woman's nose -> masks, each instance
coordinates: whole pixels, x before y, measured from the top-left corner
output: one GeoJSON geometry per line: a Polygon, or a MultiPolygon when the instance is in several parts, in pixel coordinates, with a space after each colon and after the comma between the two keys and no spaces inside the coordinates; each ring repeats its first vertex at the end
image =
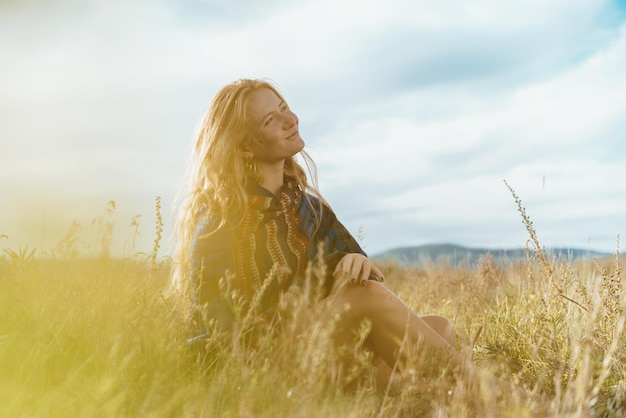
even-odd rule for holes
{"type": "Polygon", "coordinates": [[[292,112],[287,112],[289,113],[285,114],[284,125],[285,128],[290,128],[297,124],[298,120],[297,116],[292,112]]]}

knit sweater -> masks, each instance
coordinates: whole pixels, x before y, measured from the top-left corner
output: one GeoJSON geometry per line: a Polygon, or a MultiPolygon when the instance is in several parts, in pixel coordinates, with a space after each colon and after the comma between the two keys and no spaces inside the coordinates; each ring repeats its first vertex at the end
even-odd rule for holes
{"type": "MultiPolygon", "coordinates": [[[[306,279],[312,277],[311,272],[320,270],[321,266],[325,266],[325,275],[314,278],[323,282],[324,296],[329,293],[334,283],[333,272],[340,259],[348,253],[365,254],[355,239],[337,219],[331,208],[324,204],[321,220],[316,218],[321,202],[312,195],[304,196],[297,183],[291,179],[285,179],[285,183],[277,197],[258,184],[252,183],[247,187],[248,204],[241,217],[242,221],[235,227],[227,226],[208,236],[204,236],[209,228],[210,220],[206,218],[197,229],[192,247],[192,300],[197,307],[206,306],[210,318],[215,318],[228,328],[233,321],[233,302],[220,291],[219,282],[224,277],[232,277],[236,292],[243,300],[245,309],[264,286],[258,309],[270,318],[276,310],[281,293],[287,290],[292,284],[303,286],[306,279]]],[[[196,312],[192,317],[192,331],[196,336],[205,332],[204,319],[196,312]]]]}

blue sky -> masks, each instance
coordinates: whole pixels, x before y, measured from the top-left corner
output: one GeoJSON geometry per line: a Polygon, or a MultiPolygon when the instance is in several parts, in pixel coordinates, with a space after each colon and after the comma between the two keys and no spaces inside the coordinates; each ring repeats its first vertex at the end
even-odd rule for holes
{"type": "Polygon", "coordinates": [[[626,140],[626,3],[593,0],[461,1],[443,0],[179,1],[55,1],[32,0],[0,3],[0,147],[0,234],[8,235],[0,244],[14,246],[32,245],[50,251],[75,219],[88,230],[110,200],[117,202],[115,244],[118,251],[128,244],[132,217],[141,215],[137,250],[150,251],[154,234],[154,198],[162,195],[166,233],[171,229],[170,210],[197,122],[217,88],[243,76],[274,79],[300,119],[300,131],[319,168],[321,190],[346,226],[361,237],[370,254],[398,246],[451,242],[474,247],[522,247],[528,239],[513,199],[503,182],[505,178],[521,198],[544,246],[578,247],[614,252],[618,234],[626,233],[626,140]]]}

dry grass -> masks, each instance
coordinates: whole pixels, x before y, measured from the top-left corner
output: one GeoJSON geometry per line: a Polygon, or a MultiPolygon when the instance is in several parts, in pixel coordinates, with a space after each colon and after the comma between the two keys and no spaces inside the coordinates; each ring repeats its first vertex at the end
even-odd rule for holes
{"type": "MultiPolygon", "coordinates": [[[[544,258],[535,231],[528,262],[500,267],[487,255],[475,270],[432,261],[421,270],[385,264],[386,284],[419,313],[436,313],[454,319],[462,348],[483,369],[526,390],[527,394],[473,390],[454,379],[439,360],[417,354],[387,396],[377,395],[367,377],[370,371],[365,354],[354,353],[354,367],[340,374],[329,341],[333,320],[318,321],[314,305],[294,309],[295,322],[279,331],[256,326],[257,338],[252,340],[243,332],[212,337],[208,342],[208,351],[188,347],[183,320],[167,296],[168,260],[158,257],[161,222],[159,217],[153,254],[135,254],[123,259],[109,258],[107,237],[95,237],[96,247],[81,244],[71,232],[52,254],[38,255],[35,250],[3,251],[0,268],[0,417],[128,416],[173,417],[185,416],[222,417],[394,417],[417,416],[448,417],[620,417],[626,415],[626,378],[625,297],[619,253],[611,260],[568,263],[544,258]],[[348,377],[360,376],[356,389],[346,393],[342,383],[348,377]]],[[[111,231],[105,215],[98,225],[105,235],[111,231]]],[[[527,229],[532,229],[524,209],[520,207],[527,229]]],[[[367,323],[356,337],[361,339],[367,331],[367,323]]]]}

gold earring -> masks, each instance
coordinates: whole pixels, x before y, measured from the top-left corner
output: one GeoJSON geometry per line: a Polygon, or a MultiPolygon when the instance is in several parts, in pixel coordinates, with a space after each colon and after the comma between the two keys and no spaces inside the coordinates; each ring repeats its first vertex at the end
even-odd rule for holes
{"type": "Polygon", "coordinates": [[[245,167],[248,172],[252,174],[256,174],[257,173],[257,169],[256,162],[253,156],[248,156],[246,159],[245,163],[245,167]]]}

